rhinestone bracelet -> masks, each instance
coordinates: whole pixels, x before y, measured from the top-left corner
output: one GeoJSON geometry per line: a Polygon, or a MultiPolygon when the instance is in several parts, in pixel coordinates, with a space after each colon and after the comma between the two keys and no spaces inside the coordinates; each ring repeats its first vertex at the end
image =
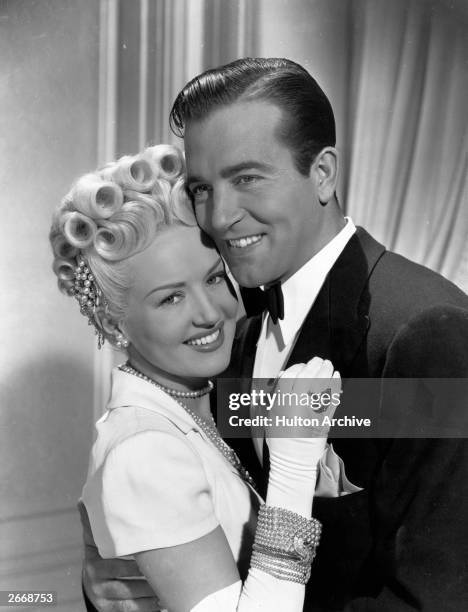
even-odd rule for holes
{"type": "Polygon", "coordinates": [[[260,507],[251,563],[252,567],[257,567],[277,578],[305,584],[310,576],[311,564],[315,556],[321,533],[321,523],[316,519],[312,518],[308,519],[289,510],[264,504],[260,507]]]}
{"type": "Polygon", "coordinates": [[[251,567],[261,570],[277,579],[302,584],[306,584],[310,578],[311,568],[309,565],[305,566],[290,559],[279,559],[273,556],[254,551],[251,560],[251,567]]]}

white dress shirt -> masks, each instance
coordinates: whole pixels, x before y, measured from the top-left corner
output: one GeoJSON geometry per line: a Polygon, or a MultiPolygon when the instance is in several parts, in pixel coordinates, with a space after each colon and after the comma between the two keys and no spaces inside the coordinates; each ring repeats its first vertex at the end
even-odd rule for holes
{"type": "Polygon", "coordinates": [[[282,284],[285,317],[274,325],[268,313],[264,316],[260,335],[257,344],[257,349],[253,373],[253,378],[265,378],[276,377],[285,365],[306,317],[314,303],[327,276],[348,242],[356,230],[354,223],[350,218],[346,218],[347,223],[337,235],[292,276],[282,284]]]}
{"type": "MultiPolygon", "coordinates": [[[[356,230],[353,221],[347,217],[346,224],[338,234],[286,281],[282,285],[284,304],[284,319],[274,324],[268,312],[264,316],[258,341],[253,373],[253,378],[270,378],[277,377],[286,364],[307,315],[314,303],[327,276],[348,242],[356,230]]],[[[260,459],[262,458],[263,440],[258,438],[254,438],[255,447],[260,459]]]]}

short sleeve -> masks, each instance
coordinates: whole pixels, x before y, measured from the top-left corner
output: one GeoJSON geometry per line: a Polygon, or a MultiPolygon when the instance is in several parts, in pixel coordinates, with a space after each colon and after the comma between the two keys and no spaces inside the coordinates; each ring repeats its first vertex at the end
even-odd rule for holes
{"type": "Polygon", "coordinates": [[[108,454],[101,472],[96,472],[94,482],[83,497],[89,515],[94,537],[100,553],[105,558],[130,555],[142,551],[182,544],[206,535],[218,526],[213,507],[211,491],[199,456],[183,438],[166,432],[147,431],[132,436],[123,441],[108,454]]]}

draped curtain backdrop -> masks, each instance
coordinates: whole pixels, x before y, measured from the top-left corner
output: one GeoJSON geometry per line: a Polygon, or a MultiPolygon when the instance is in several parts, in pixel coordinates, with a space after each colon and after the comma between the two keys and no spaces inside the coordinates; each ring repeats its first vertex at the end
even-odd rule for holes
{"type": "MultiPolygon", "coordinates": [[[[249,0],[100,0],[99,136],[98,141],[98,159],[101,164],[126,154],[133,154],[154,143],[175,143],[182,147],[182,143],[169,129],[169,113],[176,95],[188,80],[207,67],[219,65],[240,57],[253,54],[253,39],[255,34],[256,6],[249,0]]],[[[110,385],[110,372],[113,366],[124,361],[123,355],[106,343],[101,351],[95,350],[94,361],[94,414],[98,419],[108,400],[110,385]]]]}
{"type": "Polygon", "coordinates": [[[343,199],[347,213],[389,248],[442,273],[468,291],[467,86],[467,12],[460,3],[413,0],[366,0],[350,2],[349,23],[349,96],[346,121],[347,145],[345,149],[343,199]]]}

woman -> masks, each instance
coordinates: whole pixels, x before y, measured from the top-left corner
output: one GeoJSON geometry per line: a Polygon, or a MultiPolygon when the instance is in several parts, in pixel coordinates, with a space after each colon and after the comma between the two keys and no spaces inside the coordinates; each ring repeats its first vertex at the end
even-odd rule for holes
{"type": "MultiPolygon", "coordinates": [[[[78,180],[56,211],[50,237],[55,256],[54,267],[61,290],[77,298],[81,311],[95,328],[100,346],[105,339],[128,353],[128,362],[113,371],[111,396],[106,414],[97,422],[97,437],[83,497],[98,550],[103,557],[134,557],[165,608],[172,611],[195,611],[302,610],[304,590],[320,535],[320,523],[310,518],[318,463],[326,445],[325,429],[316,428],[317,438],[268,439],[271,467],[266,505],[255,492],[252,481],[231,449],[221,440],[209,409],[210,378],[224,370],[229,362],[237,315],[237,300],[217,250],[197,226],[183,184],[184,157],[177,148],[163,145],[147,149],[137,157],[126,157],[78,180]]],[[[332,364],[317,359],[291,367],[279,382],[280,391],[294,391],[306,378],[333,376],[332,364]]]]}

